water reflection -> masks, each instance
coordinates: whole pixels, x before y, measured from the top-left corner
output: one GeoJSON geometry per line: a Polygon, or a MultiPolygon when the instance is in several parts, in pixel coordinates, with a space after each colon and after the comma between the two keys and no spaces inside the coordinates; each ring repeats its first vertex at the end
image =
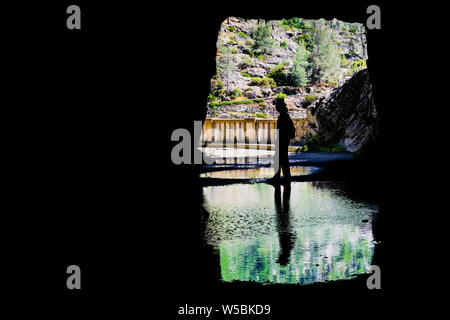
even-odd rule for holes
{"type": "Polygon", "coordinates": [[[290,184],[283,188],[283,203],[281,203],[281,186],[276,184],[275,189],[275,205],[277,216],[277,230],[279,238],[279,244],[280,248],[277,262],[281,265],[284,266],[288,264],[292,249],[295,242],[295,234],[292,227],[290,219],[290,202],[291,188],[290,184]]]}
{"type": "MultiPolygon", "coordinates": [[[[200,178],[210,178],[233,179],[243,179],[266,178],[273,177],[274,173],[275,173],[273,168],[253,168],[251,169],[229,170],[210,172],[200,174],[200,178]]],[[[291,167],[291,175],[294,176],[306,175],[310,173],[312,169],[311,167],[300,167],[291,167]]]]}
{"type": "Polygon", "coordinates": [[[350,278],[357,274],[368,273],[374,249],[371,220],[377,210],[376,206],[353,201],[345,197],[337,185],[330,183],[297,182],[286,188],[281,187],[275,188],[265,184],[218,186],[204,188],[205,207],[210,213],[205,232],[206,241],[217,249],[220,256],[220,267],[223,281],[254,281],[264,283],[285,283],[306,284],[315,282],[350,278]]]}
{"type": "Polygon", "coordinates": [[[203,148],[202,151],[206,156],[214,160],[214,164],[256,164],[271,163],[272,160],[275,153],[273,145],[273,150],[268,150],[265,146],[260,146],[261,148],[257,147],[256,149],[237,148],[231,147],[223,147],[219,148],[209,147],[203,148]]]}

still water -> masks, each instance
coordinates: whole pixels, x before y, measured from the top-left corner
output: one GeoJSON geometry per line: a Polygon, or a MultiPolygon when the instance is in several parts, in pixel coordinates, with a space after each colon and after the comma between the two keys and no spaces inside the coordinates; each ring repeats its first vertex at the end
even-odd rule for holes
{"type": "Polygon", "coordinates": [[[377,206],[354,201],[344,196],[340,185],[334,183],[296,182],[289,187],[275,187],[265,184],[240,184],[225,186],[203,187],[204,207],[210,214],[206,223],[205,238],[207,243],[213,246],[220,257],[220,265],[222,280],[227,282],[236,281],[250,281],[262,283],[305,284],[351,278],[358,274],[369,272],[375,245],[372,230],[372,221],[377,211],[377,206]]]}
{"type": "MultiPolygon", "coordinates": [[[[210,178],[233,179],[247,179],[264,178],[268,178],[273,177],[275,172],[273,168],[254,168],[250,169],[232,170],[217,171],[204,173],[200,174],[200,178],[210,178]]],[[[306,175],[314,172],[318,168],[310,167],[291,167],[290,170],[291,175],[294,176],[306,175]]]]}

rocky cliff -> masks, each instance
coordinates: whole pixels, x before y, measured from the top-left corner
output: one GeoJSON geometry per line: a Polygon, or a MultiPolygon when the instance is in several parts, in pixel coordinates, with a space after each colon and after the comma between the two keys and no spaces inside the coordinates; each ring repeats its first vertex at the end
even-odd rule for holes
{"type": "Polygon", "coordinates": [[[376,137],[378,133],[378,117],[374,102],[368,70],[366,69],[358,72],[342,86],[333,90],[328,97],[324,97],[307,108],[307,116],[310,127],[310,134],[314,137],[314,141],[319,144],[328,146],[337,145],[344,147],[347,151],[354,152],[361,148],[368,142],[376,137]]]}
{"type": "Polygon", "coordinates": [[[372,90],[366,65],[367,56],[365,27],[361,24],[345,22],[337,20],[311,20],[296,18],[268,21],[254,19],[248,20],[231,17],[223,22],[218,35],[216,63],[217,73],[211,80],[211,90],[208,100],[208,118],[269,118],[276,119],[278,115],[273,105],[273,99],[279,95],[285,98],[291,118],[303,121],[295,122],[300,144],[307,143],[309,149],[340,151],[345,150],[355,152],[376,136],[378,119],[372,95],[372,90]]]}
{"type": "Polygon", "coordinates": [[[286,95],[286,100],[291,116],[297,118],[306,117],[306,107],[315,101],[327,96],[335,88],[343,84],[356,72],[364,68],[367,57],[365,29],[361,24],[344,22],[337,20],[309,20],[298,18],[286,19],[273,21],[251,20],[230,17],[223,22],[218,35],[216,60],[217,74],[211,81],[211,93],[209,97],[208,117],[225,118],[266,117],[276,117],[277,113],[273,110],[271,99],[281,93],[286,95]],[[305,46],[306,56],[304,63],[306,83],[301,85],[292,80],[295,69],[295,58],[301,45],[305,46]],[[329,65],[328,69],[333,70],[333,77],[319,78],[314,73],[326,72],[325,63],[329,65]],[[319,60],[325,56],[329,61],[319,60]]]}

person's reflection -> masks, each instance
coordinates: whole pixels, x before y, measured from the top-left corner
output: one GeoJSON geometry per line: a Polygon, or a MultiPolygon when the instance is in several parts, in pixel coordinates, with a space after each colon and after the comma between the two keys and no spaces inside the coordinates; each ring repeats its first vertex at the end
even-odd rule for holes
{"type": "Polygon", "coordinates": [[[283,201],[281,201],[281,189],[280,185],[275,185],[275,206],[278,220],[277,222],[277,226],[279,238],[279,242],[280,248],[277,263],[283,266],[287,265],[295,242],[295,235],[292,231],[292,228],[290,220],[290,200],[291,188],[290,184],[286,184],[283,189],[283,201]]]}

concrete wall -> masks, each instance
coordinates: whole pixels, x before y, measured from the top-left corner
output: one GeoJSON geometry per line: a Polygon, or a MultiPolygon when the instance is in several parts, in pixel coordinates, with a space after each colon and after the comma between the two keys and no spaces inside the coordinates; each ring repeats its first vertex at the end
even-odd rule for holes
{"type": "MultiPolygon", "coordinates": [[[[265,144],[273,144],[275,140],[276,119],[257,119],[253,118],[243,119],[221,119],[207,118],[203,124],[202,137],[201,135],[202,143],[210,142],[221,143],[227,143],[231,144],[236,143],[265,144]]],[[[301,140],[308,133],[308,124],[307,119],[300,118],[298,119],[292,119],[296,130],[296,135],[292,142],[301,140]]]]}

